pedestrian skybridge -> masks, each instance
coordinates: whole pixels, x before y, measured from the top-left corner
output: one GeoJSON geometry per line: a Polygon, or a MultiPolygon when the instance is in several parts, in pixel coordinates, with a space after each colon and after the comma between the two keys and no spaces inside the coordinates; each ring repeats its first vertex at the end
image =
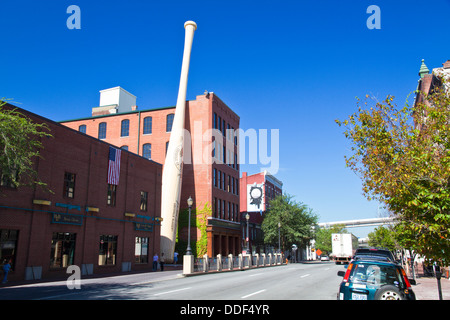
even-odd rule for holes
{"type": "Polygon", "coordinates": [[[392,224],[397,220],[395,217],[385,217],[381,218],[373,218],[365,219],[349,220],[330,222],[319,223],[318,226],[322,228],[326,228],[330,227],[334,225],[344,225],[349,228],[352,227],[365,227],[392,224]]]}

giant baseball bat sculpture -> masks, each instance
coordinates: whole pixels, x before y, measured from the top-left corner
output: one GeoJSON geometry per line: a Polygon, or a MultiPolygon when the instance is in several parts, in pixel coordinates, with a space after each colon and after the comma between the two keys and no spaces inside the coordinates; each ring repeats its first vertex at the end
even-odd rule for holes
{"type": "Polygon", "coordinates": [[[163,220],[161,224],[161,241],[160,248],[167,263],[173,261],[173,257],[175,245],[178,220],[180,205],[180,198],[182,181],[183,163],[183,152],[184,134],[185,112],[187,83],[191,51],[194,33],[197,27],[196,23],[192,21],[188,21],[184,23],[185,31],[185,42],[178,96],[176,106],[172,129],[163,170],[162,181],[161,216],[163,220]]]}

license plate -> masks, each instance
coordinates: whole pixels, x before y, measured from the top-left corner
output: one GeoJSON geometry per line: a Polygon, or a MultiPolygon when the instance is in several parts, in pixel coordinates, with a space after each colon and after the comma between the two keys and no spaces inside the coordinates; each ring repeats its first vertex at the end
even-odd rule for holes
{"type": "Polygon", "coordinates": [[[352,300],[367,300],[367,295],[364,294],[352,293],[352,300]]]}

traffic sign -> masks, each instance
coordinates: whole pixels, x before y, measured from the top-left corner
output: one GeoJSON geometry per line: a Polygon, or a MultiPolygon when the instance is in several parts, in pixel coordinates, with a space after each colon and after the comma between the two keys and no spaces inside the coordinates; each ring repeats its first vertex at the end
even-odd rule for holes
{"type": "Polygon", "coordinates": [[[317,249],[316,253],[317,255],[321,255],[322,251],[319,249],[317,249]]]}

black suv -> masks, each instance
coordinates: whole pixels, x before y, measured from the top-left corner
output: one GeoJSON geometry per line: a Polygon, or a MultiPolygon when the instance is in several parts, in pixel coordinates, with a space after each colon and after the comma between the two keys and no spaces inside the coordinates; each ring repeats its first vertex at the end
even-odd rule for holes
{"type": "Polygon", "coordinates": [[[398,259],[397,261],[392,253],[392,252],[386,249],[376,248],[358,248],[356,251],[354,257],[353,255],[353,260],[361,260],[372,259],[376,260],[387,261],[398,264],[399,263],[398,259]]]}

